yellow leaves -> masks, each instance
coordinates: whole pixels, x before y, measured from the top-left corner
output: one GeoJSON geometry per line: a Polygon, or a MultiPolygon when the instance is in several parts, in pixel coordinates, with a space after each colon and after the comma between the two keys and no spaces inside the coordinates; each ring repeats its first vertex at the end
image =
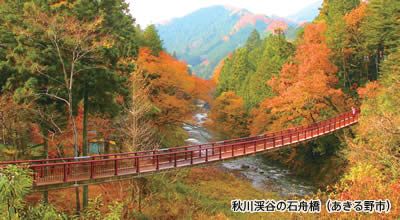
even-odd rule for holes
{"type": "Polygon", "coordinates": [[[225,62],[225,60],[222,60],[215,69],[213,74],[212,79],[216,84],[218,83],[221,72],[225,62]]]}
{"type": "Polygon", "coordinates": [[[101,46],[105,48],[109,48],[108,49],[113,47],[115,43],[116,42],[112,39],[105,39],[102,43],[101,41],[101,46]]]}
{"type": "Polygon", "coordinates": [[[217,98],[213,104],[212,109],[210,114],[210,118],[209,127],[213,130],[217,131],[222,138],[226,138],[243,137],[248,135],[248,127],[247,116],[246,112],[244,108],[244,102],[242,98],[238,96],[233,92],[229,91],[223,93],[217,98]]]}

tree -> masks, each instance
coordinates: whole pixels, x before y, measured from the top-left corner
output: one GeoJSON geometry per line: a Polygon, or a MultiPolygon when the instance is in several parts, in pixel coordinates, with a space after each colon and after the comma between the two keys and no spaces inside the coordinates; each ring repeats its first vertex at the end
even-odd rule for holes
{"type": "Polygon", "coordinates": [[[369,53],[369,60],[374,64],[376,76],[378,76],[379,66],[384,59],[393,52],[394,52],[398,45],[400,45],[400,23],[398,19],[398,15],[400,12],[400,2],[395,0],[388,0],[384,1],[380,0],[371,0],[368,4],[366,14],[366,18],[363,22],[361,27],[361,31],[365,37],[365,42],[363,46],[367,48],[369,53]]]}
{"type": "Polygon", "coordinates": [[[346,24],[345,30],[344,41],[343,43],[344,47],[342,60],[348,72],[347,78],[343,79],[343,83],[348,86],[343,87],[345,91],[356,93],[355,87],[364,85],[367,81],[375,78],[375,75],[368,72],[370,72],[368,56],[368,52],[364,46],[365,37],[360,30],[362,24],[366,18],[366,14],[367,4],[362,2],[359,6],[344,16],[345,26],[346,24]]]}
{"type": "Polygon", "coordinates": [[[132,101],[128,104],[125,115],[121,118],[120,133],[124,135],[122,136],[124,146],[128,146],[128,151],[138,151],[158,149],[159,145],[158,140],[156,137],[155,125],[151,119],[152,114],[154,114],[154,107],[150,100],[150,90],[145,78],[142,70],[138,69],[131,77],[132,91],[132,101]]]}
{"type": "Polygon", "coordinates": [[[216,91],[216,96],[220,95],[224,92],[233,91],[245,99],[246,99],[247,92],[242,86],[243,82],[246,82],[247,77],[253,73],[254,69],[249,62],[248,55],[248,49],[244,47],[245,48],[240,48],[233,53],[231,57],[226,59],[223,67],[220,74],[218,85],[216,91]]]}
{"type": "Polygon", "coordinates": [[[271,123],[270,129],[280,129],[297,124],[309,124],[334,115],[347,106],[344,103],[345,98],[341,90],[335,87],[338,81],[336,75],[337,67],[331,63],[329,59],[331,51],[326,44],[325,35],[326,26],[323,22],[318,24],[310,24],[305,29],[304,36],[300,44],[297,48],[295,56],[292,61],[284,65],[280,75],[271,79],[269,83],[276,95],[275,97],[265,99],[253,113],[254,118],[251,128],[253,135],[265,131],[265,125],[271,123]]]}
{"type": "Polygon", "coordinates": [[[41,96],[46,96],[64,103],[68,110],[69,120],[72,125],[75,155],[79,156],[78,143],[78,136],[74,114],[77,104],[76,95],[76,80],[84,75],[86,70],[100,68],[102,66],[94,65],[87,66],[83,61],[89,59],[101,59],[100,49],[107,46],[110,42],[102,38],[98,33],[98,29],[102,21],[100,17],[92,22],[85,23],[80,21],[73,17],[59,13],[52,15],[44,12],[34,4],[30,4],[25,11],[27,30],[22,27],[16,27],[15,31],[21,34],[25,39],[30,38],[25,48],[26,54],[18,54],[15,58],[20,64],[30,70],[34,73],[46,77],[50,82],[46,87],[37,88],[36,95],[41,96]],[[53,56],[55,63],[47,63],[46,57],[53,56]],[[46,51],[39,47],[38,42],[41,42],[46,46],[46,51]],[[24,63],[27,59],[31,59],[29,63],[24,63]]]}
{"type": "Polygon", "coordinates": [[[2,214],[4,218],[12,219],[16,219],[20,217],[19,211],[24,207],[24,198],[30,191],[32,184],[32,180],[30,174],[28,170],[19,168],[13,165],[7,167],[0,170],[0,209],[2,214]]]}
{"type": "Polygon", "coordinates": [[[252,108],[256,106],[263,100],[268,97],[272,97],[273,95],[272,89],[270,87],[266,82],[272,78],[273,76],[277,76],[281,70],[283,66],[289,58],[294,52],[294,46],[288,42],[283,34],[275,34],[267,37],[264,41],[264,45],[263,49],[262,54],[257,61],[257,65],[255,73],[250,77],[246,90],[248,90],[250,94],[248,100],[245,100],[248,107],[252,108]]]}
{"type": "Polygon", "coordinates": [[[259,32],[255,29],[254,29],[247,40],[246,45],[246,46],[249,50],[253,50],[254,49],[258,46],[259,46],[261,42],[261,38],[259,32]]]}
{"type": "Polygon", "coordinates": [[[182,123],[191,119],[191,113],[194,108],[194,95],[193,93],[195,84],[193,76],[189,76],[187,64],[177,60],[165,52],[161,52],[158,56],[153,55],[149,48],[142,48],[139,53],[137,64],[143,71],[145,82],[149,90],[149,99],[153,106],[152,120],[156,128],[162,146],[176,146],[182,144],[187,137],[186,133],[182,128],[182,123]]]}
{"type": "Polygon", "coordinates": [[[247,42],[246,46],[237,50],[229,57],[216,70],[218,81],[216,92],[216,96],[220,95],[222,92],[233,91],[239,96],[243,98],[247,110],[251,109],[258,105],[264,99],[273,95],[271,88],[265,83],[273,76],[278,74],[286,60],[293,54],[294,49],[291,43],[287,42],[283,33],[268,36],[264,40],[260,40],[258,32],[253,32],[247,42]]]}
{"type": "Polygon", "coordinates": [[[400,115],[396,107],[399,103],[400,97],[398,92],[400,79],[400,52],[398,51],[390,55],[384,62],[382,66],[382,73],[378,83],[374,82],[369,83],[366,90],[359,90],[363,98],[363,103],[361,107],[362,115],[357,134],[358,138],[354,144],[358,151],[353,150],[351,161],[366,161],[374,164],[374,167],[378,167],[384,173],[386,177],[396,179],[400,178],[400,163],[398,159],[400,156],[397,143],[400,139],[400,131],[397,125],[400,123],[400,115]],[[371,154],[370,152],[377,152],[371,154]]]}
{"type": "Polygon", "coordinates": [[[238,96],[233,92],[223,92],[214,102],[210,114],[210,122],[208,122],[208,126],[213,130],[215,130],[218,134],[220,139],[236,138],[248,136],[248,129],[247,114],[244,107],[244,102],[242,98],[238,96]]]}
{"type": "Polygon", "coordinates": [[[31,132],[34,125],[34,121],[32,121],[32,117],[35,113],[31,110],[32,104],[22,104],[20,105],[13,100],[10,94],[3,94],[0,98],[0,113],[1,143],[3,146],[2,153],[5,157],[2,159],[9,160],[15,160],[19,158],[25,158],[29,156],[30,148],[28,147],[32,144],[31,139],[32,139],[31,132]]]}
{"type": "Polygon", "coordinates": [[[158,56],[158,55],[163,49],[161,40],[156,29],[155,25],[152,24],[147,27],[146,28],[143,33],[144,42],[144,46],[151,48],[152,54],[158,56]]]}

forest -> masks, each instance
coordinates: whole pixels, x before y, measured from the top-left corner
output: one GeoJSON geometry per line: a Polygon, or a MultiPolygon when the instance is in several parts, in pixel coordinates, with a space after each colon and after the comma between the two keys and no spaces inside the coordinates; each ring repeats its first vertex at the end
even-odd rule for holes
{"type": "Polygon", "coordinates": [[[252,136],[322,121],[355,108],[360,108],[361,114],[357,125],[294,147],[261,155],[264,159],[276,162],[300,176],[310,179],[318,188],[317,192],[299,199],[380,200],[390,199],[392,207],[390,213],[328,213],[323,209],[320,214],[298,213],[232,213],[229,208],[231,199],[283,199],[273,192],[256,190],[249,182],[233,173],[227,173],[216,165],[179,169],[169,172],[106,183],[39,192],[32,191],[33,178],[28,168],[15,165],[0,166],[0,219],[258,219],[262,218],[283,219],[350,219],[369,218],[395,219],[400,217],[400,99],[400,0],[324,0],[317,18],[299,28],[295,40],[288,39],[284,30],[278,28],[266,35],[254,29],[246,43],[223,59],[215,69],[212,78],[208,80],[196,76],[185,61],[181,60],[166,50],[154,24],[143,28],[137,24],[125,0],[92,1],[88,0],[0,0],[0,161],[78,157],[96,154],[92,149],[101,146],[101,153],[118,153],[184,146],[190,135],[182,125],[197,127],[193,114],[200,111],[199,100],[206,102],[209,116],[204,125],[213,135],[215,141],[252,136]]]}

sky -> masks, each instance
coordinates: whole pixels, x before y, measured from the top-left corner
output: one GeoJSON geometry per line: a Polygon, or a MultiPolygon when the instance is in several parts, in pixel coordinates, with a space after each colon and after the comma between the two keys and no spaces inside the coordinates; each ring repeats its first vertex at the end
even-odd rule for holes
{"type": "Polygon", "coordinates": [[[256,14],[275,15],[283,17],[296,13],[308,5],[319,0],[126,0],[129,4],[132,15],[136,18],[136,22],[143,26],[154,23],[158,23],[172,19],[172,18],[181,17],[198,9],[214,5],[226,5],[240,8],[244,8],[256,14]]]}

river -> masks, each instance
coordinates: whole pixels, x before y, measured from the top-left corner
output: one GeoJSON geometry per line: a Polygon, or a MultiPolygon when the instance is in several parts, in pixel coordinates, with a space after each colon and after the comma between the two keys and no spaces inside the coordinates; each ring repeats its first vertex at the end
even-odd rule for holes
{"type": "MultiPolygon", "coordinates": [[[[237,173],[238,178],[244,177],[251,182],[254,188],[268,192],[272,192],[284,197],[290,197],[297,196],[299,197],[311,194],[317,190],[312,184],[311,181],[309,181],[296,175],[288,169],[275,162],[268,161],[265,157],[259,155],[257,156],[250,156],[223,162],[219,164],[220,168],[226,172],[232,172],[237,173]]],[[[208,116],[207,110],[204,106],[204,103],[199,103],[198,107],[202,110],[194,115],[195,125],[184,125],[183,127],[189,134],[189,138],[185,141],[190,144],[200,144],[212,141],[213,137],[211,133],[203,126],[208,116]]]]}

